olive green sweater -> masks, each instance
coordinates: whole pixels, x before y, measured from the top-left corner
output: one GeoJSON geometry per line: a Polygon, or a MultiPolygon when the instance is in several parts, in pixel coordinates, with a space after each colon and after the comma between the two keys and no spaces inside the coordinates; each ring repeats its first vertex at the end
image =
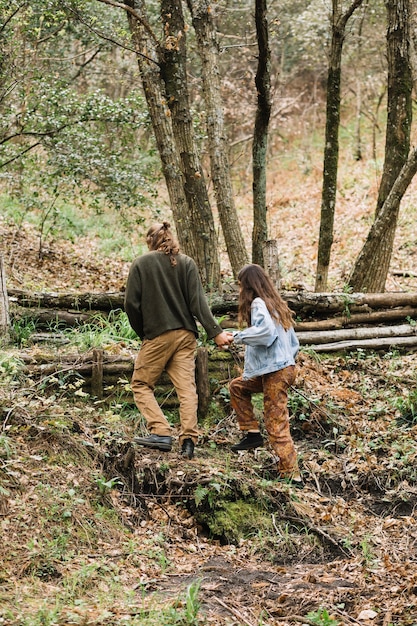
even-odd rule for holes
{"type": "Polygon", "coordinates": [[[125,308],[130,324],[141,339],[151,339],[167,331],[183,328],[191,331],[198,335],[196,320],[201,323],[210,339],[222,332],[222,328],[218,325],[210,311],[195,262],[189,257],[183,254],[176,255],[177,265],[173,267],[167,254],[157,251],[151,251],[135,259],[130,268],[126,289],[125,300],[125,308]]]}

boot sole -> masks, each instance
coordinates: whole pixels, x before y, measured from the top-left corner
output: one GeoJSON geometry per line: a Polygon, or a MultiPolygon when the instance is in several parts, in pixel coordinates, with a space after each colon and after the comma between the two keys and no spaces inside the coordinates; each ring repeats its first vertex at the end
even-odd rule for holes
{"type": "Polygon", "coordinates": [[[231,447],[231,451],[236,453],[240,451],[246,451],[258,448],[264,447],[264,446],[263,442],[262,444],[258,444],[253,446],[245,447],[241,447],[237,448],[235,447],[231,447]]]}
{"type": "Polygon", "coordinates": [[[172,446],[161,444],[153,444],[145,443],[137,441],[134,441],[135,444],[138,445],[152,449],[157,449],[163,451],[171,451],[172,447],[172,446]]]}

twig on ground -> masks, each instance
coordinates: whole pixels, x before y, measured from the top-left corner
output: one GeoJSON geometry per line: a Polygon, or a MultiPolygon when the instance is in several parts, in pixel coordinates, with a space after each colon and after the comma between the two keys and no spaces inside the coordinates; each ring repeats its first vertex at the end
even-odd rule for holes
{"type": "Polygon", "coordinates": [[[247,626],[254,626],[253,624],[248,621],[247,620],[238,610],[232,607],[231,607],[225,603],[219,598],[215,597],[214,599],[222,606],[240,620],[247,626]]]}
{"type": "Polygon", "coordinates": [[[320,528],[314,525],[309,521],[305,519],[289,516],[284,516],[280,519],[284,519],[296,523],[307,526],[308,529],[323,537],[329,542],[340,550],[345,556],[349,558],[354,555],[351,550],[347,550],[341,545],[339,541],[330,536],[330,535],[320,528]]]}

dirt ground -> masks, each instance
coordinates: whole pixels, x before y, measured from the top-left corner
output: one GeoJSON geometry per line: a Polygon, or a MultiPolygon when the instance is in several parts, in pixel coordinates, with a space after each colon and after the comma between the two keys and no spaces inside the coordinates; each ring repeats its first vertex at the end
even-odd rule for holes
{"type": "MultiPolygon", "coordinates": [[[[122,428],[115,417],[101,412],[101,420],[94,416],[94,408],[80,409],[77,420],[64,402],[19,392],[12,412],[10,390],[2,395],[3,433],[14,432],[15,455],[1,457],[3,484],[14,496],[0,498],[1,558],[0,624],[29,626],[34,606],[53,602],[62,579],[75,570],[81,561],[117,569],[124,586],[131,594],[131,605],[114,600],[95,602],[94,581],[79,604],[70,601],[51,624],[136,624],[137,615],[147,615],[153,606],[178,606],[178,598],[192,583],[199,584],[200,624],[264,626],[303,624],[417,625],[417,473],[416,424],[402,422],[392,398],[404,398],[416,388],[417,354],[341,355],[319,360],[307,352],[300,357],[297,386],[310,400],[304,417],[293,417],[294,436],[306,485],[302,491],[275,482],[269,469],[274,462],[269,450],[230,456],[228,449],[238,435],[232,416],[205,433],[194,460],[183,464],[176,449],[167,454],[134,449],[133,467],[147,511],[132,505],[131,493],[114,488],[105,496],[136,543],[136,553],[126,553],[126,529],[113,536],[103,521],[100,541],[65,561],[49,558],[50,571],[35,569],[33,555],[47,529],[39,525],[43,505],[37,488],[47,470],[54,484],[89,491],[90,469],[70,462],[60,465],[60,454],[69,447],[75,451],[87,444],[118,459],[118,443],[104,441],[103,429],[122,428]],[[241,501],[260,498],[260,485],[264,491],[271,533],[255,527],[249,535],[228,540],[227,533],[210,534],[206,515],[216,510],[208,495],[241,501]],[[53,427],[57,414],[71,423],[70,435],[58,435],[53,427]],[[195,489],[204,485],[212,486],[196,507],[195,489]]],[[[50,242],[39,260],[36,230],[26,225],[17,232],[0,220],[0,230],[9,288],[36,290],[121,291],[129,264],[101,259],[89,242],[50,242]]],[[[310,285],[314,262],[313,241],[307,237],[301,242],[295,225],[283,250],[288,287],[301,280],[310,285]],[[308,263],[299,264],[302,253],[308,263]]],[[[417,236],[400,228],[395,254],[395,269],[415,269],[417,236]]],[[[342,285],[346,262],[356,250],[343,255],[345,243],[337,236],[332,282],[342,285]]],[[[388,282],[391,290],[417,290],[416,277],[391,274],[388,282]]],[[[79,529],[91,513],[86,500],[75,505],[71,516],[79,529]]],[[[346,216],[344,237],[354,237],[355,214],[346,216]]],[[[133,435],[132,424],[123,426],[123,443],[133,435]]],[[[404,227],[411,221],[411,204],[403,216],[404,227]]],[[[272,223],[278,223],[278,212],[271,212],[272,223]]],[[[305,230],[313,218],[305,213],[305,230]]],[[[276,206],[286,202],[275,197],[276,206]]]]}

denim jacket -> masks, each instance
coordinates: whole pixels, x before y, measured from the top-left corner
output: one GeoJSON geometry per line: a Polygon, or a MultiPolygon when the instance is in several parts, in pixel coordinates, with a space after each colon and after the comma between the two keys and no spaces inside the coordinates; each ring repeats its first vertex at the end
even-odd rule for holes
{"type": "Polygon", "coordinates": [[[244,330],[233,333],[235,344],[245,344],[245,361],[242,379],[246,380],[274,372],[295,364],[295,359],[299,349],[299,342],[292,327],[286,332],[281,324],[272,318],[263,300],[257,296],[251,303],[251,325],[244,330]]]}

